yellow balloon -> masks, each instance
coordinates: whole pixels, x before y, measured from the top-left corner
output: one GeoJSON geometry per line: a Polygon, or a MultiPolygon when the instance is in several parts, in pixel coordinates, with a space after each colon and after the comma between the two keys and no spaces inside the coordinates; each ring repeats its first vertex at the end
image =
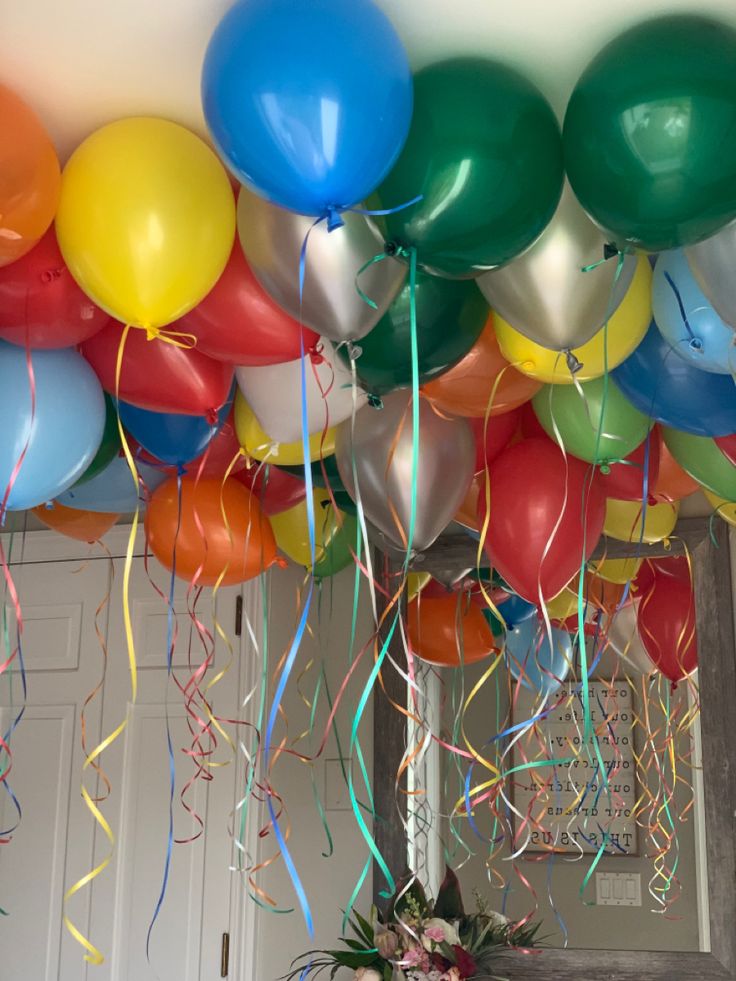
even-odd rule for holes
{"type": "MultiPolygon", "coordinates": [[[[279,443],[273,440],[262,428],[251,408],[238,389],[235,396],[234,415],[236,433],[241,446],[253,459],[260,461],[266,460],[277,465],[287,466],[303,464],[304,459],[302,442],[286,443],[279,443]]],[[[334,454],[336,434],[335,428],[329,428],[325,434],[323,443],[321,433],[311,435],[309,439],[310,460],[314,461],[334,454]]]]}
{"type": "MultiPolygon", "coordinates": [[[[306,567],[311,568],[311,552],[309,540],[309,527],[306,500],[269,518],[278,548],[297,563],[306,567]]],[[[334,518],[334,509],[329,505],[330,499],[327,491],[319,489],[313,492],[315,527],[315,555],[317,564],[324,556],[325,550],[339,529],[339,523],[334,518]]]]}
{"type": "Polygon", "coordinates": [[[736,503],[724,499],[703,487],[700,487],[706,498],[719,516],[729,524],[736,526],[736,503]]]}
{"type": "Polygon", "coordinates": [[[548,615],[551,620],[558,620],[562,621],[573,615],[577,611],[578,601],[578,595],[576,590],[566,586],[559,594],[546,602],[548,615]]]}
{"type": "Polygon", "coordinates": [[[409,572],[407,579],[407,603],[414,600],[430,581],[431,577],[430,573],[426,572],[409,572]]]}
{"type": "Polygon", "coordinates": [[[107,124],[87,138],[72,155],[63,172],[60,204],[56,218],[56,232],[63,257],[79,285],[99,306],[124,323],[153,330],[173,322],[197,305],[216,283],[229,258],[235,236],[236,220],[234,197],[227,174],[213,151],[198,137],[178,124],[160,118],[134,117],[107,124]]]}
{"type": "MultiPolygon", "coordinates": [[[[652,273],[648,259],[642,256],[637,261],[637,267],[629,289],[619,307],[610,319],[607,330],[608,370],[615,368],[631,354],[642,340],[650,324],[652,315],[651,292],[652,273]]],[[[523,373],[544,383],[572,384],[573,380],[564,354],[540,346],[517,331],[496,313],[494,319],[495,330],[501,351],[505,358],[523,373]]],[[[602,328],[590,341],[572,351],[583,367],[574,375],[581,383],[601,376],[606,372],[605,343],[606,329],[602,328]]]]}
{"type": "Polygon", "coordinates": [[[644,530],[642,536],[642,502],[618,500],[609,498],[606,503],[606,514],[604,524],[604,535],[626,542],[635,542],[654,543],[667,538],[673,532],[679,512],[679,502],[664,502],[647,506],[644,522],[644,530]]]}
{"type": "Polygon", "coordinates": [[[621,559],[604,559],[590,562],[589,567],[592,572],[601,579],[616,584],[624,584],[635,578],[644,559],[633,557],[621,559]]]}

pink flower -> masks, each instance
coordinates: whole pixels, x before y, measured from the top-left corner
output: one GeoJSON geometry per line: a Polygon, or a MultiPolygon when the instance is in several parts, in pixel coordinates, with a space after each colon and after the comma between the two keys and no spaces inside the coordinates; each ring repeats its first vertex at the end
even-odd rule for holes
{"type": "Polygon", "coordinates": [[[421,947],[415,947],[406,951],[400,963],[400,967],[416,967],[426,973],[430,968],[429,958],[426,952],[421,947]]]}
{"type": "Polygon", "coordinates": [[[425,929],[424,934],[427,938],[437,943],[443,942],[445,938],[444,930],[438,926],[433,926],[425,929]]]}

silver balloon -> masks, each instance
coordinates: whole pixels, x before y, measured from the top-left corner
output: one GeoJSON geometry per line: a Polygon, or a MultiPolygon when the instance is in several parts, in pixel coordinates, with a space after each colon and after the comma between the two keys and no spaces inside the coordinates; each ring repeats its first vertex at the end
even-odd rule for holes
{"type": "Polygon", "coordinates": [[[625,257],[618,281],[614,284],[618,259],[612,257],[584,273],[583,268],[592,266],[604,258],[606,237],[587,216],[566,182],[557,210],[549,225],[531,248],[508,264],[478,278],[477,283],[492,307],[515,329],[541,346],[557,351],[578,348],[592,338],[621,303],[631,283],[636,267],[636,256],[625,257]]]}
{"type": "Polygon", "coordinates": [[[635,602],[623,608],[616,613],[609,628],[607,637],[609,645],[626,663],[638,673],[646,675],[654,673],[657,669],[649,657],[639,635],[637,626],[639,601],[635,602]]]}
{"type": "Polygon", "coordinates": [[[736,329],[736,254],[736,221],[727,226],[714,236],[684,250],[689,265],[701,289],[721,319],[730,326],[736,329]]]}
{"type": "Polygon", "coordinates": [[[403,285],[407,272],[406,265],[392,258],[385,258],[369,266],[359,278],[360,289],[377,305],[375,309],[360,296],[356,288],[356,274],[373,257],[383,251],[383,241],[365,216],[351,212],[343,213],[344,226],[329,233],[325,222],[313,227],[315,219],[284,210],[241,188],[238,202],[238,231],[243,252],[256,278],[270,296],[293,317],[322,335],[338,342],[359,339],[366,335],[384,314],[403,285]],[[299,278],[301,252],[308,232],[303,300],[300,311],[299,278]]]}
{"type": "MultiPolygon", "coordinates": [[[[336,459],[341,479],[352,498],[356,498],[353,470],[354,457],[361,498],[366,518],[398,548],[402,547],[402,538],[396,518],[408,538],[411,509],[413,434],[411,392],[393,392],[384,398],[383,408],[366,407],[356,415],[354,438],[349,420],[338,428],[336,444],[336,459]]],[[[428,401],[421,397],[419,409],[419,456],[416,476],[417,502],[413,544],[413,550],[421,551],[429,547],[452,520],[468,491],[473,475],[475,459],[475,446],[471,428],[466,420],[444,418],[435,413],[428,401]]]]}

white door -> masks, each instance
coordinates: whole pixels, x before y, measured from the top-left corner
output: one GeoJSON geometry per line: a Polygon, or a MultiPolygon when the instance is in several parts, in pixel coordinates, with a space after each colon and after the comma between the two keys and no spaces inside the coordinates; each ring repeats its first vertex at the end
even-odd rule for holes
{"type": "MultiPolygon", "coordinates": [[[[195,615],[207,633],[204,644],[195,626],[185,584],[176,582],[174,605],[179,629],[172,667],[189,698],[179,690],[167,671],[168,573],[151,560],[148,568],[165,597],[158,595],[140,558],[136,559],[131,575],[130,608],[138,672],[138,698],[133,706],[122,603],[123,559],[104,559],[43,563],[14,566],[25,623],[23,650],[28,672],[28,708],[12,739],[13,767],[9,781],[23,808],[23,818],[11,844],[0,847],[0,904],[10,915],[0,919],[0,973],[4,981],[146,981],[197,981],[220,977],[222,934],[229,931],[232,851],[228,828],[235,798],[236,768],[231,747],[217,730],[219,724],[237,745],[238,726],[211,720],[238,718],[239,659],[234,627],[238,589],[220,589],[217,598],[217,619],[233,647],[233,665],[215,686],[206,687],[230,660],[227,644],[213,627],[209,590],[198,599],[195,615]],[[74,923],[106,957],[101,968],[83,963],[83,951],[62,926],[62,893],[110,853],[109,841],[80,799],[79,784],[84,755],[80,744],[79,715],[84,699],[99,681],[103,656],[94,628],[95,610],[110,587],[112,599],[97,621],[109,653],[105,686],[86,710],[88,751],[127,719],[127,728],[100,757],[113,789],[101,808],[117,839],[110,866],[70,900],[67,911],[74,923]],[[174,838],[197,840],[173,845],[166,897],[151,935],[149,966],[145,941],[161,889],[169,834],[170,765],[166,731],[168,713],[175,773],[174,838]],[[214,642],[214,662],[201,680],[197,672],[214,642]]],[[[5,731],[13,712],[6,679],[0,678],[0,702],[5,731]]],[[[3,827],[13,818],[7,793],[0,800],[3,827]]],[[[17,683],[11,697],[17,705],[17,683]]]]}

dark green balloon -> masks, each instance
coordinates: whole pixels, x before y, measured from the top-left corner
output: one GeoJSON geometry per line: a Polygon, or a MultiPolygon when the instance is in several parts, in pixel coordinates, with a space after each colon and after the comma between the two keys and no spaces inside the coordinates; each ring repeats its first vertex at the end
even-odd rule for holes
{"type": "MultiPolygon", "coordinates": [[[[442,279],[420,271],[417,275],[416,298],[419,380],[422,384],[443,373],[464,357],[480,336],[489,314],[487,302],[473,281],[457,281],[442,279]]],[[[382,394],[412,384],[411,337],[411,288],[408,281],[386,313],[372,330],[356,344],[361,352],[356,361],[356,371],[362,385],[371,393],[382,394]]],[[[345,348],[340,348],[340,355],[347,363],[348,357],[345,348]]]]}
{"type": "Polygon", "coordinates": [[[101,444],[95,456],[85,471],[74,486],[79,486],[90,480],[108,466],[121,449],[117,417],[114,402],[110,395],[105,394],[106,417],[101,444]]]}
{"type": "MultiPolygon", "coordinates": [[[[313,569],[313,575],[318,579],[326,578],[334,575],[355,562],[351,550],[356,551],[358,524],[355,516],[343,515],[343,525],[333,536],[323,554],[313,569]]],[[[330,506],[328,521],[335,521],[334,509],[330,506]]]]}
{"type": "Polygon", "coordinates": [[[420,265],[441,275],[453,277],[471,276],[508,262],[530,246],[548,224],[559,201],[563,180],[563,157],[559,127],[553,111],[537,88],[514,70],[483,58],[455,58],[423,68],[414,78],[414,111],[409,136],[396,165],[371,200],[371,208],[394,208],[423,194],[422,202],[389,215],[381,225],[389,241],[416,248],[420,265]]]}
{"type": "MultiPolygon", "coordinates": [[[[353,516],[357,515],[357,508],[345,487],[340,477],[335,456],[331,455],[320,461],[314,461],[311,465],[313,483],[315,487],[325,488],[329,487],[335,499],[335,503],[339,509],[349,515],[353,516]]],[[[278,469],[288,472],[298,477],[304,477],[304,466],[292,465],[290,466],[280,466],[278,469]]]]}
{"type": "Polygon", "coordinates": [[[585,70],[570,99],[564,123],[565,164],[573,189],[584,208],[619,244],[657,251],[690,244],[712,235],[736,216],[736,31],[716,21],[694,15],[671,15],[648,21],[628,31],[607,45],[585,70]]]}
{"type": "Polygon", "coordinates": [[[690,476],[716,495],[729,501],[736,501],[736,468],[725,456],[712,438],[693,435],[662,426],[663,436],[667,447],[677,462],[690,476]]]}

